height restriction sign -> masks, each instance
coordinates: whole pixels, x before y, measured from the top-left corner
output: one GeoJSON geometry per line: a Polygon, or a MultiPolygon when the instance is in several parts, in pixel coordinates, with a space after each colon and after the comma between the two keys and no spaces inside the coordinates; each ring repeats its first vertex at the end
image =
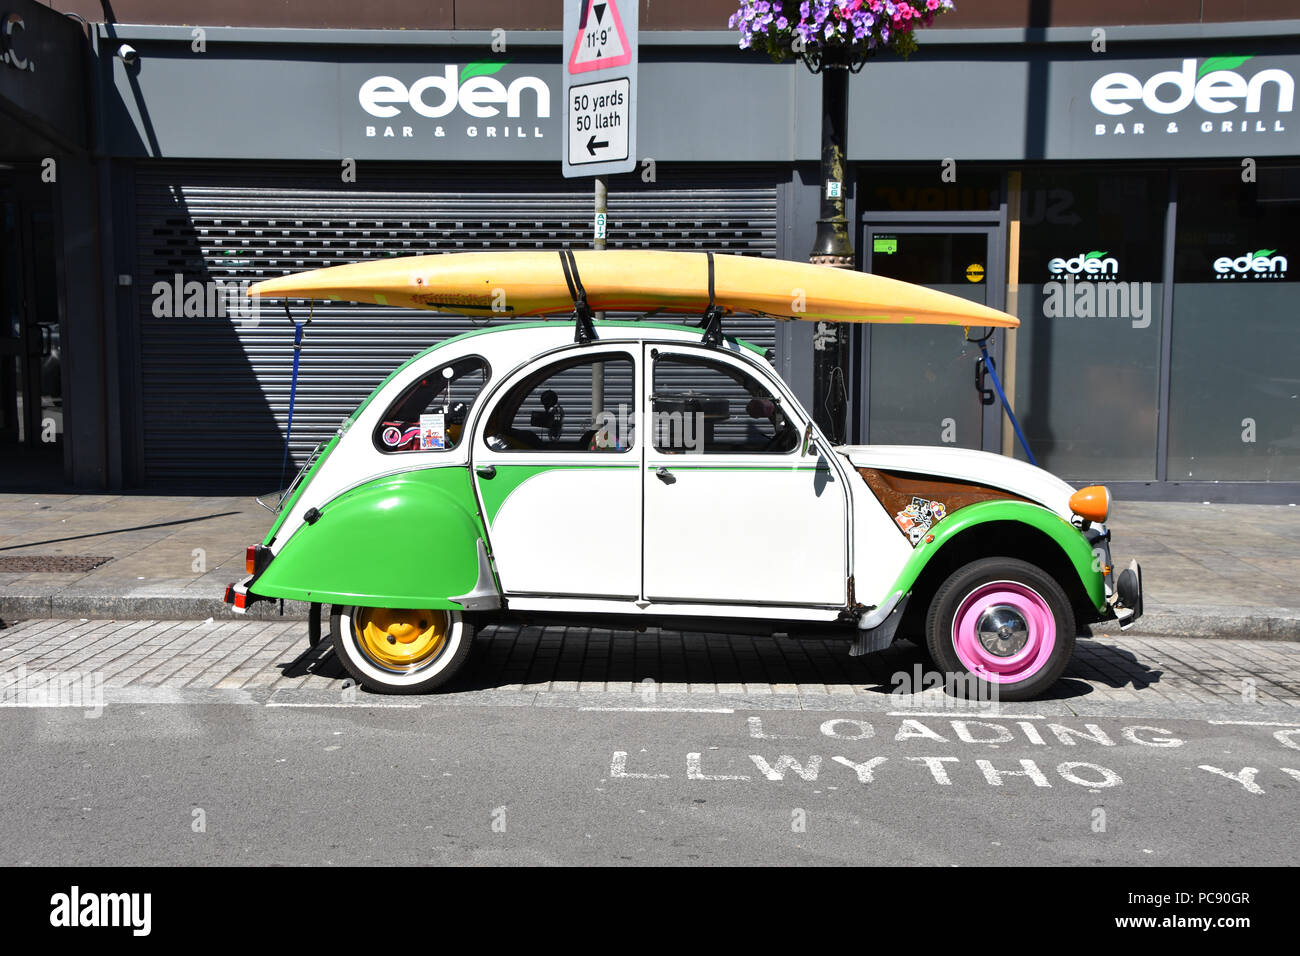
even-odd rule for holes
{"type": "Polygon", "coordinates": [[[565,117],[563,143],[562,170],[565,177],[593,176],[631,171],[635,168],[637,47],[639,10],[637,0],[564,0],[563,87],[565,117]]]}

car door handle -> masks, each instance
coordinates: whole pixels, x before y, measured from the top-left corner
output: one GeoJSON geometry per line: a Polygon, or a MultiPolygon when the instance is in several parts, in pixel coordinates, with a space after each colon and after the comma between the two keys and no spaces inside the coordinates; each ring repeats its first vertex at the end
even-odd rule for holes
{"type": "Polygon", "coordinates": [[[476,472],[478,476],[484,479],[491,479],[495,477],[497,471],[494,465],[478,466],[476,472]]]}
{"type": "Polygon", "coordinates": [[[665,483],[670,485],[674,483],[677,479],[665,466],[661,466],[656,471],[656,477],[665,483]]]}

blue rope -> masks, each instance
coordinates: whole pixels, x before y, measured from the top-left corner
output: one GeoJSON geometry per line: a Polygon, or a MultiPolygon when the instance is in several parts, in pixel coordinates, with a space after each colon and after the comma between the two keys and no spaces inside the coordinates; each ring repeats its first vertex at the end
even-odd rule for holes
{"type": "Polygon", "coordinates": [[[994,366],[988,354],[984,340],[979,340],[980,350],[985,367],[992,378],[992,382],[1005,411],[1030,463],[1037,466],[1036,460],[1023,433],[1010,404],[1004,392],[994,366]]]}
{"type": "Polygon", "coordinates": [[[295,322],[294,349],[291,389],[285,445],[280,484],[280,489],[284,488],[284,481],[290,449],[290,442],[295,404],[302,340],[305,323],[299,323],[295,322]]]}

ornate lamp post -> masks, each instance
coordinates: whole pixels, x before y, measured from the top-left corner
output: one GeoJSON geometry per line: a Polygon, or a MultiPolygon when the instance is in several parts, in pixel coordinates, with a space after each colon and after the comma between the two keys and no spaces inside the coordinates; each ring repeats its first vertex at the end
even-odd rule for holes
{"type": "MultiPolygon", "coordinates": [[[[813,73],[822,76],[820,210],[810,262],[837,268],[854,268],[856,263],[845,208],[845,158],[848,76],[861,70],[872,53],[891,49],[907,57],[917,48],[914,29],[930,25],[937,14],[953,9],[952,0],[803,0],[740,0],[739,10],[729,19],[729,27],[740,30],[740,47],[762,50],[778,63],[797,58],[813,73]]],[[[836,444],[847,440],[849,337],[846,330],[829,323],[818,323],[814,333],[814,378],[813,413],[821,430],[836,444]]]]}

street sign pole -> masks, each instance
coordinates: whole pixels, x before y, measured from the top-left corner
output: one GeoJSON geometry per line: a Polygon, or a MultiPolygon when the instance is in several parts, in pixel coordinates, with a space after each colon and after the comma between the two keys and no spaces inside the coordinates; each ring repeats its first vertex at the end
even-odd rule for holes
{"type": "MultiPolygon", "coordinates": [[[[604,250],[607,246],[607,219],[608,174],[633,171],[636,165],[636,87],[638,59],[639,0],[564,0],[563,61],[564,132],[562,146],[562,174],[567,178],[594,176],[593,250],[604,250]]],[[[603,411],[604,369],[602,362],[592,364],[592,417],[603,411]]],[[[604,319],[604,311],[597,311],[594,318],[604,319]]]]}

